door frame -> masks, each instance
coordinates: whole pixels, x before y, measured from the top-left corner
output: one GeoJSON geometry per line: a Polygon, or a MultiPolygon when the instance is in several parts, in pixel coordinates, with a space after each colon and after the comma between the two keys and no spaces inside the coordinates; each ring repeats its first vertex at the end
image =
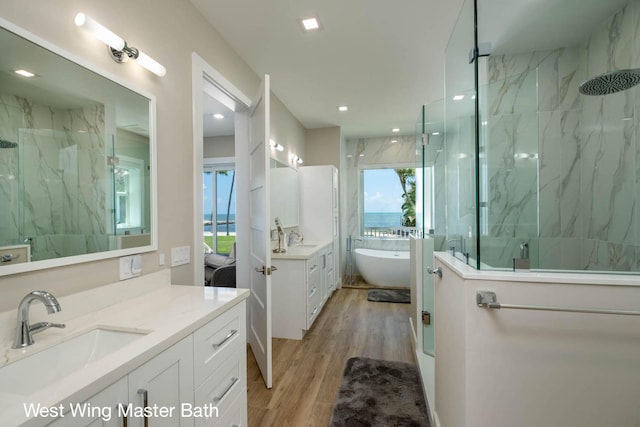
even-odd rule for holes
{"type": "MultiPolygon", "coordinates": [[[[196,53],[192,52],[192,59],[193,160],[194,215],[193,254],[193,276],[195,285],[204,286],[204,256],[202,243],[204,230],[204,226],[202,218],[203,204],[202,177],[204,168],[203,119],[203,96],[205,92],[235,112],[247,112],[251,104],[251,99],[196,53]]],[[[240,178],[237,168],[238,162],[246,151],[248,128],[242,132],[243,127],[248,126],[248,121],[243,119],[241,114],[236,114],[235,156],[236,166],[236,206],[240,203],[247,189],[240,186],[247,181],[240,178]]],[[[248,225],[248,219],[237,213],[236,226],[238,260],[248,260],[248,247],[245,238],[239,230],[246,230],[248,225]]],[[[237,269],[239,273],[244,269],[237,269]]]]}

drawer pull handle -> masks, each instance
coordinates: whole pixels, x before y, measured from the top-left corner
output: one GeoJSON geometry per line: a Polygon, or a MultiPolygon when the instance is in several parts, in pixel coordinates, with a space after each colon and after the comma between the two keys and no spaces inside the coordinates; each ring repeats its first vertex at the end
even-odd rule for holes
{"type": "Polygon", "coordinates": [[[217,349],[221,347],[222,346],[238,332],[238,331],[234,329],[230,331],[230,332],[223,340],[218,343],[211,344],[214,349],[217,349]]]}
{"type": "Polygon", "coordinates": [[[311,314],[311,316],[309,317],[313,318],[317,312],[318,310],[318,306],[316,306],[311,314]]]}
{"type": "Polygon", "coordinates": [[[144,389],[138,389],[137,392],[140,395],[142,395],[143,402],[143,406],[145,410],[144,421],[144,427],[148,427],[148,418],[146,414],[146,409],[148,406],[148,390],[144,389]]]}
{"type": "Polygon", "coordinates": [[[310,297],[312,297],[317,292],[318,288],[316,287],[314,287],[311,292],[309,296],[310,297]]]}
{"type": "Polygon", "coordinates": [[[238,381],[240,379],[236,377],[233,377],[230,384],[225,390],[219,397],[214,397],[213,399],[213,403],[217,403],[221,401],[229,392],[238,381]]]}

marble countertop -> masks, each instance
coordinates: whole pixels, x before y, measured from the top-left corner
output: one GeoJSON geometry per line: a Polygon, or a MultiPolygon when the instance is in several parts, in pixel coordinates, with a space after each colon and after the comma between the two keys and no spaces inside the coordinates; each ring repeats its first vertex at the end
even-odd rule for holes
{"type": "MultiPolygon", "coordinates": [[[[72,374],[40,390],[31,396],[5,395],[0,396],[0,425],[16,425],[35,426],[45,424],[53,420],[44,418],[27,418],[23,404],[36,403],[51,407],[56,405],[82,402],[198,329],[248,297],[250,291],[242,289],[166,285],[145,293],[71,319],[65,319],[66,329],[49,329],[34,336],[36,343],[26,349],[11,349],[12,342],[5,337],[1,342],[0,367],[13,362],[99,327],[149,332],[130,344],[80,368],[72,374]]],[[[91,292],[84,292],[84,299],[91,298],[91,292]]],[[[60,303],[64,312],[65,302],[60,298],[60,303]]],[[[52,314],[50,321],[57,322],[52,314]]]]}
{"type": "Polygon", "coordinates": [[[332,243],[329,239],[328,241],[316,242],[305,242],[301,245],[291,246],[287,248],[285,253],[274,253],[272,252],[271,256],[273,260],[282,259],[308,259],[314,255],[315,253],[324,248],[332,243]]]}

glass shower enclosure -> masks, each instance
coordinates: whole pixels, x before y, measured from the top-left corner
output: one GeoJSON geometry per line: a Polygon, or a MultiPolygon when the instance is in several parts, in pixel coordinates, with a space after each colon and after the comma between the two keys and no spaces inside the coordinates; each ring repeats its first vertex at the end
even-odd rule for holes
{"type": "Polygon", "coordinates": [[[434,179],[434,192],[445,194],[444,203],[445,221],[443,227],[433,227],[437,250],[448,250],[474,268],[486,270],[513,270],[515,260],[526,258],[532,270],[632,273],[640,271],[640,220],[637,207],[640,196],[640,175],[636,108],[640,103],[639,89],[628,85],[606,94],[585,94],[580,91],[581,84],[603,73],[606,78],[594,81],[598,83],[615,78],[620,70],[633,70],[640,67],[640,1],[617,0],[606,2],[563,0],[504,5],[500,0],[466,0],[463,6],[445,52],[444,135],[445,176],[443,180],[434,179]],[[573,15],[577,8],[583,13],[578,23],[573,15]]]}

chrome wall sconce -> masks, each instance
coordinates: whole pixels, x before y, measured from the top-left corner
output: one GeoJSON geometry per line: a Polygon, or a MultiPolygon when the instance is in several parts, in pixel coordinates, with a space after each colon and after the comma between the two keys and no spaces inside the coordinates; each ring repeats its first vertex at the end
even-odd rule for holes
{"type": "Polygon", "coordinates": [[[294,164],[301,164],[303,163],[303,159],[298,156],[297,154],[293,153],[291,153],[290,156],[290,162],[294,164]]]}
{"type": "Polygon", "coordinates": [[[270,148],[274,149],[281,152],[284,150],[284,147],[280,144],[275,141],[276,140],[270,139],[269,144],[270,148]]]}
{"type": "Polygon", "coordinates": [[[107,45],[108,51],[113,60],[119,63],[127,62],[130,58],[153,73],[161,77],[166,75],[166,68],[140,50],[132,46],[128,46],[125,40],[85,14],[79,12],[75,17],[75,25],[82,28],[107,45]]]}

